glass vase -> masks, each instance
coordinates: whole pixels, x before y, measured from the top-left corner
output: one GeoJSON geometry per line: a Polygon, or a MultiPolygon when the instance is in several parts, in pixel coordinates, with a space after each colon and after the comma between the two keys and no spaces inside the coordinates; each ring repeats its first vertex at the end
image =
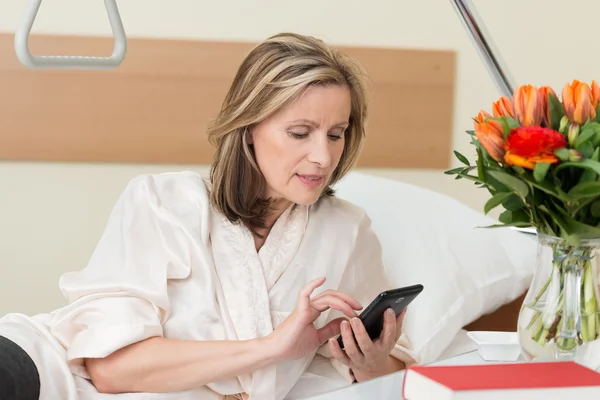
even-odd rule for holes
{"type": "Polygon", "coordinates": [[[537,264],[533,279],[520,311],[518,323],[518,335],[522,354],[527,361],[571,360],[597,370],[600,366],[600,316],[598,262],[597,254],[600,249],[600,239],[584,240],[576,245],[568,244],[565,240],[539,233],[538,238],[537,264]]]}

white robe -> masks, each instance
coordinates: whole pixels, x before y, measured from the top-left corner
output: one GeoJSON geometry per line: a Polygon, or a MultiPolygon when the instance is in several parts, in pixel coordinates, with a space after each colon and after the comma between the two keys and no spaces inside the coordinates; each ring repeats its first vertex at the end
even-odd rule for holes
{"type": "MultiPolygon", "coordinates": [[[[304,398],[351,384],[348,368],[331,358],[326,346],[300,360],[285,362],[258,370],[252,373],[183,392],[163,394],[131,394],[109,395],[98,393],[90,380],[82,359],[104,357],[125,346],[155,336],[186,340],[243,340],[267,336],[294,309],[299,290],[313,279],[326,275],[327,281],[314,294],[333,289],[350,294],[365,307],[380,291],[390,288],[382,263],[380,245],[363,210],[343,200],[327,197],[310,207],[295,205],[288,208],[277,221],[258,254],[251,234],[243,225],[233,224],[210,207],[206,185],[201,176],[191,172],[139,176],[130,182],[114,208],[103,234],[86,268],[60,277],[60,288],[70,304],[53,312],[30,317],[20,314],[8,314],[0,320],[0,333],[25,349],[34,361],[40,373],[42,400],[150,399],[155,400],[222,400],[228,395],[244,393],[257,400],[272,400],[304,398]]],[[[392,354],[403,361],[412,362],[409,345],[402,335],[392,354]]],[[[321,326],[341,315],[338,311],[324,312],[315,324],[321,326]]]]}

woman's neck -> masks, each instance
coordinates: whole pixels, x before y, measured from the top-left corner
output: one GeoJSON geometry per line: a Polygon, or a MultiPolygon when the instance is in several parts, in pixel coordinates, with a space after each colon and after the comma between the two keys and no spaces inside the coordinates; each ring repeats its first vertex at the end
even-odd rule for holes
{"type": "Polygon", "coordinates": [[[269,214],[265,218],[265,225],[270,229],[289,206],[292,203],[289,201],[284,199],[280,199],[274,201],[269,208],[269,214]]]}
{"type": "Polygon", "coordinates": [[[254,240],[257,253],[265,242],[268,235],[278,219],[291,204],[288,200],[282,199],[274,201],[270,208],[270,213],[265,217],[264,222],[265,228],[256,229],[259,234],[263,237],[254,236],[254,240]]]}

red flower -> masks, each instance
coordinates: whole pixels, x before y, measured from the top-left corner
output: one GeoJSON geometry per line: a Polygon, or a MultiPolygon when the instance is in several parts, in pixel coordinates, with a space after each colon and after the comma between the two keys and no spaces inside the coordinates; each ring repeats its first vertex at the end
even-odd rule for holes
{"type": "Polygon", "coordinates": [[[516,165],[530,169],[534,169],[536,163],[540,162],[547,163],[558,163],[558,158],[554,155],[554,151],[567,146],[567,142],[563,134],[548,128],[544,128],[537,126],[524,126],[512,130],[507,139],[505,146],[506,153],[504,158],[507,165],[516,165]]]}

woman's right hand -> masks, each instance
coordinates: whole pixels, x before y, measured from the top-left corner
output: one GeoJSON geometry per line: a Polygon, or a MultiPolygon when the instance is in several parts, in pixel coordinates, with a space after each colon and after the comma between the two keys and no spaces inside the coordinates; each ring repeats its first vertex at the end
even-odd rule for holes
{"type": "Polygon", "coordinates": [[[298,359],[312,352],[332,337],[340,334],[340,324],[345,318],[341,317],[331,321],[322,328],[317,329],[314,323],[321,313],[329,309],[335,309],[341,311],[349,318],[357,316],[355,310],[359,310],[363,307],[351,296],[332,290],[328,290],[311,299],[312,292],[324,283],[327,278],[320,278],[312,281],[300,291],[296,307],[291,313],[268,337],[268,346],[273,346],[269,349],[275,352],[275,357],[280,360],[298,359]]]}

